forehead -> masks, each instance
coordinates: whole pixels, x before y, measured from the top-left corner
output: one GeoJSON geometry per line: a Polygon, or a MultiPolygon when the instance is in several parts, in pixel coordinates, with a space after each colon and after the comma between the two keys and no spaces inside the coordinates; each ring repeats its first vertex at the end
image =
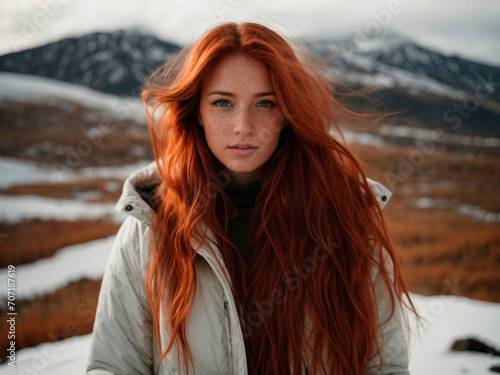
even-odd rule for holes
{"type": "Polygon", "coordinates": [[[236,54],[225,57],[217,63],[208,76],[203,88],[204,93],[214,90],[232,92],[253,92],[272,91],[273,87],[268,67],[262,62],[250,56],[242,54],[236,54]]]}

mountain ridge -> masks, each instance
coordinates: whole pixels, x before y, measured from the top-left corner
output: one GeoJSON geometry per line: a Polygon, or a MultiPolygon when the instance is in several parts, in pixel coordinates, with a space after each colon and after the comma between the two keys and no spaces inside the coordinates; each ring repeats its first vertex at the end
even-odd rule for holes
{"type": "MultiPolygon", "coordinates": [[[[302,43],[317,59],[326,61],[325,66],[335,79],[356,90],[366,86],[378,86],[377,93],[383,97],[388,113],[397,113],[389,120],[407,125],[442,128],[448,131],[458,131],[468,133],[500,134],[500,68],[452,56],[448,56],[424,47],[397,35],[383,34],[359,44],[353,37],[321,39],[302,43]]],[[[98,32],[75,38],[68,38],[42,46],[18,52],[0,56],[0,71],[37,75],[77,84],[120,96],[137,97],[142,83],[147,74],[171,58],[181,46],[161,40],[143,30],[131,29],[103,33],[98,32]]],[[[363,108],[368,103],[362,97],[357,105],[363,108]]]]}
{"type": "Polygon", "coordinates": [[[169,59],[180,46],[166,42],[144,32],[134,29],[132,30],[122,30],[104,33],[98,32],[78,37],[66,38],[56,42],[18,52],[0,56],[0,71],[29,74],[58,79],[64,81],[78,84],[108,93],[123,96],[137,96],[140,85],[146,74],[169,59]]]}

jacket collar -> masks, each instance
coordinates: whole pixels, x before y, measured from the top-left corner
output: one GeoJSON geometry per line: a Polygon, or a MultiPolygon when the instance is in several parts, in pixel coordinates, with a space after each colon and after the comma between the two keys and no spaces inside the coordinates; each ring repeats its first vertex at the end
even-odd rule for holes
{"type": "Polygon", "coordinates": [[[373,193],[379,204],[382,209],[386,206],[390,199],[392,195],[392,192],[386,187],[380,183],[372,180],[371,179],[367,179],[367,181],[373,193]]]}
{"type": "Polygon", "coordinates": [[[142,198],[135,188],[139,187],[156,184],[160,182],[160,178],[157,167],[156,162],[153,162],[131,174],[126,180],[123,187],[122,194],[115,207],[115,210],[123,212],[136,218],[145,224],[146,226],[151,227],[154,219],[154,211],[142,198]]]}

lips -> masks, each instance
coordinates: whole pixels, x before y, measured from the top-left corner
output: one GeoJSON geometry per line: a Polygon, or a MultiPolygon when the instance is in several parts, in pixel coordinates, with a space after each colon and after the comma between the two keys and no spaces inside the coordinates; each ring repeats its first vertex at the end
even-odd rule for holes
{"type": "Polygon", "coordinates": [[[238,143],[232,145],[228,147],[231,152],[237,155],[241,156],[245,156],[253,154],[257,149],[258,147],[252,144],[248,143],[238,143]]]}
{"type": "Polygon", "coordinates": [[[230,146],[228,147],[231,148],[237,148],[241,149],[254,148],[258,148],[254,145],[249,143],[237,143],[230,146]]]}

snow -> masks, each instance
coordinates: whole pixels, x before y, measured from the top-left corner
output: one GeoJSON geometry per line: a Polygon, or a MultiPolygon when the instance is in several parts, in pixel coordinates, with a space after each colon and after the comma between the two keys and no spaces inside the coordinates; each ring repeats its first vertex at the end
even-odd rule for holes
{"type": "Polygon", "coordinates": [[[440,139],[441,143],[461,145],[467,147],[474,146],[484,148],[495,148],[500,147],[500,138],[494,137],[471,136],[447,133],[437,128],[431,129],[421,128],[399,125],[396,126],[392,125],[383,125],[375,129],[382,135],[394,137],[411,138],[421,140],[436,141],[436,139],[440,139]]]}
{"type": "Polygon", "coordinates": [[[428,53],[421,49],[418,49],[410,45],[405,45],[404,50],[409,59],[414,62],[417,62],[423,65],[429,65],[431,64],[431,60],[428,53]]]}
{"type": "MultiPolygon", "coordinates": [[[[420,147],[435,147],[435,144],[441,143],[449,145],[457,145],[466,148],[474,147],[487,148],[496,148],[500,147],[500,137],[494,137],[471,136],[447,133],[438,128],[421,128],[399,125],[391,125],[385,124],[371,129],[378,133],[376,134],[365,132],[359,132],[353,131],[348,128],[342,130],[345,139],[347,143],[354,143],[371,145],[380,147],[390,143],[385,137],[409,138],[416,141],[420,147]],[[423,141],[427,141],[426,146],[418,143],[423,141]]],[[[339,138],[333,130],[330,135],[339,138]]]]}
{"type": "MultiPolygon", "coordinates": [[[[492,366],[500,364],[500,357],[476,353],[452,352],[448,350],[455,339],[472,336],[487,340],[494,344],[500,343],[500,304],[478,301],[456,296],[441,296],[427,297],[419,295],[412,295],[420,313],[426,321],[420,331],[420,336],[412,334],[410,345],[410,375],[457,375],[461,374],[488,375],[493,374],[487,370],[492,366]]],[[[53,375],[84,374],[91,341],[91,335],[73,337],[68,339],[52,343],[45,343],[32,348],[23,349],[17,352],[15,369],[5,364],[0,365],[0,375],[53,375]]],[[[410,323],[415,328],[415,320],[410,323]]]]}
{"type": "Polygon", "coordinates": [[[422,139],[426,139],[430,140],[434,138],[436,133],[435,129],[418,128],[414,127],[404,126],[400,125],[396,126],[387,125],[383,125],[376,129],[382,134],[387,136],[398,137],[415,138],[422,139]]]}
{"type": "MultiPolygon", "coordinates": [[[[399,86],[405,87],[412,93],[426,92],[448,97],[457,100],[462,100],[467,96],[464,91],[451,87],[450,85],[439,80],[428,76],[424,71],[411,71],[394,66],[393,64],[402,64],[406,61],[429,66],[433,64],[442,66],[442,62],[434,52],[422,49],[414,45],[410,40],[393,35],[380,35],[374,38],[354,38],[347,48],[345,42],[340,41],[320,42],[325,50],[329,50],[333,53],[340,51],[345,61],[343,70],[338,72],[332,69],[335,75],[347,77],[352,81],[361,83],[365,85],[381,85],[387,87],[399,86]],[[376,59],[381,55],[387,56],[391,61],[390,65],[376,59]],[[353,72],[353,66],[362,72],[353,72]]],[[[450,69],[455,70],[460,68],[455,63],[450,69]]],[[[468,87],[475,87],[477,83],[474,83],[468,87]]],[[[454,63],[450,61],[447,67],[454,63]]]]}
{"type": "Polygon", "coordinates": [[[113,95],[107,94],[78,85],[47,78],[23,74],[0,72],[0,101],[21,101],[50,103],[59,105],[61,100],[72,101],[82,105],[104,111],[110,117],[122,119],[129,118],[139,123],[146,123],[144,105],[140,99],[125,98],[113,95]]]}
{"type": "Polygon", "coordinates": [[[101,62],[105,61],[110,60],[114,57],[112,52],[110,51],[101,51],[93,55],[93,59],[94,59],[97,61],[101,62]]]}
{"type": "MultiPolygon", "coordinates": [[[[367,74],[352,72],[342,72],[341,74],[354,82],[358,82],[365,85],[380,85],[386,87],[391,87],[398,86],[405,87],[409,90],[416,93],[421,92],[426,92],[435,94],[441,96],[445,96],[457,100],[463,100],[467,96],[465,92],[431,78],[391,66],[386,66],[379,63],[375,63],[363,57],[357,56],[351,56],[348,61],[360,68],[370,71],[374,70],[372,74],[367,74]]],[[[332,70],[333,74],[341,76],[334,70],[332,70]]]]}
{"type": "Polygon", "coordinates": [[[90,347],[91,335],[86,335],[82,336],[77,336],[64,340],[51,343],[45,343],[32,348],[28,348],[18,351],[16,357],[16,368],[12,368],[5,364],[0,365],[0,375],[69,375],[84,374],[90,347]]]}
{"type": "MultiPolygon", "coordinates": [[[[103,276],[115,236],[114,235],[107,238],[70,246],[61,249],[53,256],[49,258],[44,258],[32,263],[16,267],[16,299],[32,299],[33,297],[54,291],[68,284],[69,282],[78,280],[82,278],[99,279],[103,276]]],[[[5,268],[0,270],[0,285],[7,285],[7,269],[5,268]]],[[[6,299],[8,291],[4,288],[0,298],[6,299]]]]}
{"type": "Polygon", "coordinates": [[[459,74],[460,70],[460,66],[455,62],[451,60],[448,60],[446,63],[446,65],[450,70],[456,74],[459,74]]]}
{"type": "Polygon", "coordinates": [[[425,320],[419,337],[414,337],[411,341],[410,349],[411,353],[410,368],[410,375],[440,375],[445,374],[449,375],[462,374],[486,375],[492,373],[488,372],[488,368],[495,364],[500,365],[500,357],[476,353],[452,352],[448,350],[455,339],[475,337],[498,348],[500,341],[500,304],[484,302],[451,295],[428,297],[413,295],[419,312],[425,320]]]}
{"type": "Polygon", "coordinates": [[[372,71],[375,70],[375,64],[372,60],[370,56],[360,55],[354,55],[354,54],[349,57],[349,62],[356,66],[357,66],[368,71],[372,71]]]}
{"type": "Polygon", "coordinates": [[[413,43],[411,39],[405,36],[385,30],[383,30],[375,35],[368,35],[364,33],[359,33],[347,35],[342,39],[333,39],[319,40],[318,43],[323,45],[327,48],[334,52],[346,44],[354,46],[359,52],[366,54],[370,53],[387,54],[392,54],[394,50],[403,45],[413,43]]]}
{"type": "Polygon", "coordinates": [[[368,75],[359,73],[347,72],[348,73],[343,73],[345,77],[347,77],[350,81],[354,82],[358,82],[364,85],[371,86],[376,86],[393,87],[395,84],[395,80],[389,76],[384,74],[376,73],[372,75],[368,75]]]}
{"type": "MultiPolygon", "coordinates": [[[[12,223],[17,223],[23,220],[36,218],[43,219],[68,220],[91,219],[110,217],[119,224],[124,220],[125,214],[115,211],[113,203],[89,203],[84,200],[93,197],[86,195],[81,195],[76,199],[72,200],[66,199],[57,199],[28,195],[13,196],[9,195],[0,195],[0,221],[12,223]]],[[[0,157],[0,188],[6,188],[12,186],[39,183],[74,182],[88,178],[110,178],[125,179],[133,172],[150,163],[146,161],[120,167],[101,167],[85,168],[78,171],[73,170],[65,171],[58,170],[52,166],[44,165],[40,166],[34,163],[11,158],[0,157]]],[[[121,185],[111,180],[106,186],[115,191],[121,189],[121,185]]]]}
{"type": "Polygon", "coordinates": [[[46,220],[51,219],[65,221],[72,221],[80,219],[95,219],[99,218],[112,217],[116,222],[121,223],[124,219],[124,214],[114,210],[114,204],[108,203],[89,203],[82,200],[71,200],[47,198],[29,195],[12,196],[0,195],[0,222],[17,223],[27,219],[37,218],[46,220]]]}
{"type": "Polygon", "coordinates": [[[82,169],[80,175],[85,178],[89,177],[112,178],[119,178],[123,179],[129,176],[130,174],[147,165],[152,161],[148,160],[146,161],[142,161],[132,164],[122,166],[118,167],[94,167],[86,168],[82,169]]]}
{"type": "Polygon", "coordinates": [[[126,72],[125,68],[121,65],[119,65],[115,67],[114,72],[113,70],[108,78],[110,83],[113,84],[117,84],[126,76],[126,72]]]}
{"type": "Polygon", "coordinates": [[[415,90],[433,93],[439,96],[445,96],[456,99],[463,99],[467,96],[465,92],[461,91],[427,76],[420,75],[395,67],[391,66],[379,65],[378,69],[380,73],[385,74],[393,78],[400,86],[409,88],[415,90]]]}
{"type": "Polygon", "coordinates": [[[415,202],[415,206],[422,209],[437,208],[449,211],[457,212],[463,215],[471,217],[476,220],[484,221],[489,222],[500,222],[500,213],[489,212],[481,207],[477,206],[456,203],[442,199],[435,199],[427,197],[420,197],[415,202]]]}
{"type": "MultiPolygon", "coordinates": [[[[386,143],[382,137],[368,133],[351,131],[352,130],[343,129],[342,133],[347,144],[348,143],[364,144],[379,147],[386,145],[386,143]]],[[[330,133],[335,139],[341,140],[339,136],[336,134],[336,130],[332,130],[330,133]]]]}
{"type": "Polygon", "coordinates": [[[40,182],[53,182],[57,181],[55,174],[51,172],[50,168],[40,168],[37,164],[12,158],[0,157],[0,170],[1,174],[0,183],[0,187],[4,188],[15,185],[26,184],[40,182]]]}
{"type": "Polygon", "coordinates": [[[69,168],[61,167],[53,164],[49,165],[39,164],[28,161],[0,156],[0,188],[6,188],[11,186],[41,183],[75,182],[82,179],[99,177],[106,178],[116,178],[123,179],[129,176],[133,172],[148,164],[150,161],[143,161],[136,163],[119,167],[101,167],[83,168],[78,170],[69,168]]]}

